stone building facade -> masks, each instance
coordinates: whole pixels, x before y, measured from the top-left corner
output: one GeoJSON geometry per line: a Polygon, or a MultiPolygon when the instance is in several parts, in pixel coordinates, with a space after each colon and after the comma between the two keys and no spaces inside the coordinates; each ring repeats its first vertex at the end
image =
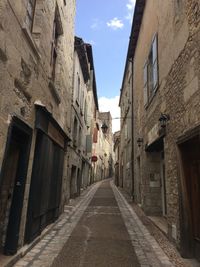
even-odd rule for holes
{"type": "Polygon", "coordinates": [[[102,144],[102,157],[104,168],[104,178],[108,178],[113,176],[114,169],[113,152],[113,142],[112,123],[112,117],[110,112],[109,111],[107,112],[100,112],[99,115],[100,124],[101,126],[102,136],[101,140],[102,144]],[[102,125],[105,123],[108,128],[107,127],[106,133],[103,132],[102,127],[102,125]]]}
{"type": "Polygon", "coordinates": [[[132,148],[132,136],[133,130],[131,117],[132,119],[132,90],[131,92],[132,84],[132,60],[127,61],[126,69],[123,80],[119,103],[121,119],[120,122],[120,132],[121,130],[120,139],[120,149],[119,172],[119,185],[125,189],[128,193],[133,194],[133,179],[132,175],[133,171],[132,172],[133,167],[132,154],[133,149],[132,148]]]}
{"type": "Polygon", "coordinates": [[[0,178],[0,251],[6,254],[15,254],[17,249],[26,243],[30,243],[50,223],[56,220],[62,211],[67,192],[67,159],[66,154],[67,144],[71,137],[71,102],[73,66],[74,30],[75,0],[65,1],[61,0],[43,1],[1,0],[0,5],[0,126],[0,165],[1,169],[0,178]]]}
{"type": "Polygon", "coordinates": [[[112,140],[112,120],[110,112],[101,112],[97,111],[96,116],[96,120],[94,120],[93,130],[92,147],[92,181],[95,182],[111,177],[112,177],[113,171],[113,163],[112,142],[109,140],[112,140]],[[102,126],[105,122],[105,116],[107,119],[107,124],[109,125],[108,132],[106,133],[102,130],[102,126]],[[104,118],[102,121],[102,117],[104,118]]]}
{"type": "Polygon", "coordinates": [[[74,76],[73,95],[71,125],[72,123],[72,140],[69,153],[70,157],[69,167],[70,183],[70,197],[74,197],[80,195],[80,191],[88,186],[91,182],[92,163],[91,159],[92,141],[91,143],[92,135],[91,129],[93,124],[93,118],[90,111],[95,109],[95,101],[91,101],[90,97],[94,98],[96,87],[96,83],[93,84],[94,67],[93,65],[92,48],[90,44],[86,44],[81,38],[75,36],[74,51],[74,76]]]}
{"type": "Polygon", "coordinates": [[[114,177],[115,185],[118,186],[119,186],[119,177],[120,177],[119,173],[119,169],[120,153],[120,131],[118,131],[114,133],[113,138],[113,144],[114,160],[114,177]]]}
{"type": "Polygon", "coordinates": [[[199,142],[200,116],[200,66],[200,4],[198,0],[167,1],[155,0],[142,1],[138,0],[136,4],[126,64],[127,67],[131,58],[133,62],[133,104],[134,116],[132,120],[134,127],[134,191],[135,199],[148,215],[161,216],[167,220],[167,235],[177,245],[183,257],[194,257],[199,259],[200,251],[200,206],[200,174],[199,170],[200,162],[199,142]]]}

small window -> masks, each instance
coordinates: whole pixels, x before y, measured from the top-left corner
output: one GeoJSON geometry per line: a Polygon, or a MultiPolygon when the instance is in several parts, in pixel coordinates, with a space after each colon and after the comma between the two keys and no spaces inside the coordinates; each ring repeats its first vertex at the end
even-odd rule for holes
{"type": "Polygon", "coordinates": [[[58,42],[59,36],[63,34],[63,31],[60,16],[58,8],[58,6],[56,6],[55,13],[55,15],[53,23],[52,41],[51,58],[51,64],[50,62],[51,68],[51,73],[52,81],[55,81],[56,71],[56,64],[58,53],[58,42]]]}
{"type": "Polygon", "coordinates": [[[77,90],[76,94],[77,98],[76,101],[77,99],[77,104],[79,104],[80,93],[81,87],[81,83],[79,74],[77,72],[77,90]]]}
{"type": "Polygon", "coordinates": [[[87,115],[88,109],[86,100],[85,99],[84,110],[84,118],[86,124],[87,122],[87,115]]]}
{"type": "Polygon", "coordinates": [[[28,0],[27,3],[27,11],[26,22],[28,27],[30,31],[31,32],[32,32],[34,17],[35,10],[36,0],[28,0]]]}
{"type": "Polygon", "coordinates": [[[144,88],[143,86],[144,90],[143,88],[144,92],[144,104],[145,106],[148,102],[148,91],[147,86],[148,88],[147,81],[148,81],[147,76],[147,63],[145,63],[144,70],[144,78],[143,76],[144,82],[144,88]]]}
{"type": "Polygon", "coordinates": [[[76,146],[77,146],[77,142],[78,128],[78,122],[76,118],[74,118],[73,129],[73,145],[76,146]]]}
{"type": "Polygon", "coordinates": [[[125,138],[127,141],[128,137],[128,128],[126,123],[124,127],[125,127],[125,138]]]}
{"type": "Polygon", "coordinates": [[[83,113],[83,107],[84,109],[83,105],[84,107],[84,92],[82,90],[81,97],[81,101],[80,106],[83,113]]]}
{"type": "Polygon", "coordinates": [[[176,0],[174,1],[175,9],[175,15],[180,15],[181,11],[182,13],[183,1],[181,0],[176,0]]]}
{"type": "Polygon", "coordinates": [[[78,139],[78,143],[79,149],[82,145],[82,130],[80,126],[79,128],[79,134],[78,139]]]}

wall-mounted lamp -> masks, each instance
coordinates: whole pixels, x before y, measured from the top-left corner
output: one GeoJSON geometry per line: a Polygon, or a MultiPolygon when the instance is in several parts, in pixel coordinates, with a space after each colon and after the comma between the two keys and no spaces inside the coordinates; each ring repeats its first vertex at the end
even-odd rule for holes
{"type": "Polygon", "coordinates": [[[167,114],[161,113],[160,117],[159,118],[160,126],[163,128],[167,127],[166,126],[167,121],[171,120],[170,119],[170,116],[167,114]]]}
{"type": "Polygon", "coordinates": [[[103,134],[106,134],[108,129],[108,127],[105,122],[104,122],[101,127],[103,134]]]}
{"type": "Polygon", "coordinates": [[[143,138],[139,138],[138,137],[137,142],[138,147],[142,147],[141,146],[143,142],[143,138]]]}

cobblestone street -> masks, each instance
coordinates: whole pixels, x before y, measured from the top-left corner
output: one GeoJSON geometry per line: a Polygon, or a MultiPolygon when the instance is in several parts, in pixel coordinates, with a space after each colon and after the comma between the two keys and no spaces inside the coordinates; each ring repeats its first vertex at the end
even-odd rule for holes
{"type": "Polygon", "coordinates": [[[105,267],[109,266],[134,267],[142,267],[173,266],[156,241],[150,234],[122,195],[109,179],[96,184],[83,196],[79,200],[75,205],[67,205],[65,208],[65,213],[59,221],[47,235],[19,261],[13,266],[18,267],[26,266],[41,267],[51,266],[55,267],[62,267],[66,266],[71,267],[82,266],[86,267],[99,266],[105,267]]]}

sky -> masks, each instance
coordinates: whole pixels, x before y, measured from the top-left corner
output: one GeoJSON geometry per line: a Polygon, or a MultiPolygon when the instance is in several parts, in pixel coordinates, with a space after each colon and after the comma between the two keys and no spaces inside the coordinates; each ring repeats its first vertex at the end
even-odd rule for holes
{"type": "Polygon", "coordinates": [[[84,41],[92,45],[95,71],[96,78],[99,109],[101,112],[110,111],[113,119],[112,123],[113,125],[113,132],[118,131],[120,127],[120,120],[115,118],[120,117],[120,113],[118,105],[119,101],[120,90],[122,83],[127,52],[132,20],[132,16],[134,8],[135,0],[76,0],[76,11],[75,32],[76,36],[81,37],[84,41]]]}

